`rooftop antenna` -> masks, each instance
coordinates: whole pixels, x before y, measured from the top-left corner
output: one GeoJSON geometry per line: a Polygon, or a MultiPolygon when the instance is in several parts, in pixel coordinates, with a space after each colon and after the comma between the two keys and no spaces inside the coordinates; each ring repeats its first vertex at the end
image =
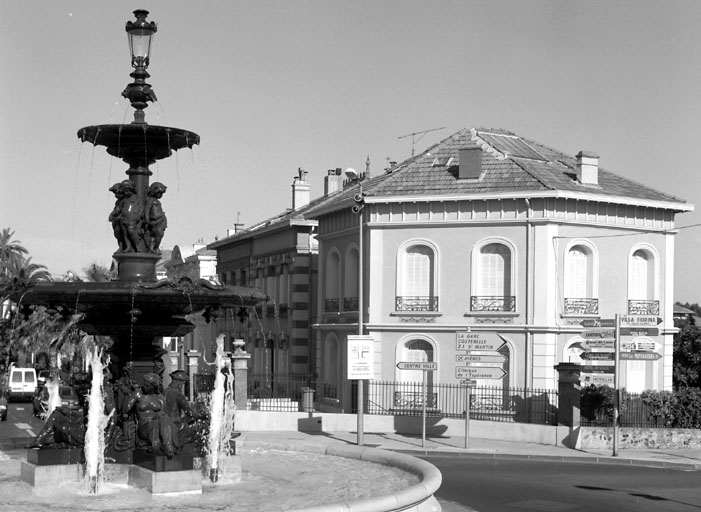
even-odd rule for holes
{"type": "Polygon", "coordinates": [[[420,141],[426,134],[431,132],[441,130],[447,127],[440,127],[442,128],[437,128],[425,130],[417,132],[413,132],[409,134],[402,136],[398,137],[398,139],[401,139],[412,136],[412,151],[411,155],[413,158],[415,153],[414,148],[416,142],[420,141]],[[420,137],[416,138],[417,135],[420,135],[420,137]]]}

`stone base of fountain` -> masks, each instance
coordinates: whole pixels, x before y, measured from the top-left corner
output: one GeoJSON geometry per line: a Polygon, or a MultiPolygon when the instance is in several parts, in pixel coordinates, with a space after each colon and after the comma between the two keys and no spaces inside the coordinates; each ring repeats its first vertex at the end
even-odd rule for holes
{"type": "Polygon", "coordinates": [[[129,466],[128,485],[136,488],[145,489],[152,494],[187,493],[202,493],[202,474],[200,469],[195,469],[176,471],[154,471],[140,466],[132,465],[129,466]]]}
{"type": "Polygon", "coordinates": [[[166,472],[188,470],[194,469],[193,458],[193,454],[183,453],[176,454],[170,458],[164,455],[159,455],[147,453],[141,451],[135,450],[133,454],[133,464],[137,466],[157,472],[166,472]]]}
{"type": "Polygon", "coordinates": [[[133,450],[129,449],[128,450],[118,451],[112,447],[108,447],[105,452],[105,461],[107,462],[121,464],[133,464],[133,450]]]}
{"type": "Polygon", "coordinates": [[[21,464],[21,480],[32,486],[35,493],[51,492],[64,483],[77,483],[82,481],[83,477],[83,467],[79,464],[63,464],[39,465],[32,463],[23,461],[21,464]]]}
{"type": "Polygon", "coordinates": [[[84,461],[84,456],[82,448],[77,448],[73,449],[26,449],[26,459],[28,463],[40,466],[55,465],[77,464],[84,461]]]}

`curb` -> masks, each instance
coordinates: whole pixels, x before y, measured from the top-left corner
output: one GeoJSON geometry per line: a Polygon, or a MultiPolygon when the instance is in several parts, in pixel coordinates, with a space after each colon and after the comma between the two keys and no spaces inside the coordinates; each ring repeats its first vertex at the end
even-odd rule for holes
{"type": "Polygon", "coordinates": [[[594,455],[590,456],[562,455],[518,454],[486,452],[469,452],[458,449],[449,450],[441,449],[422,449],[414,450],[396,449],[380,446],[379,449],[417,456],[426,456],[435,455],[500,460],[520,460],[563,462],[618,465],[623,465],[684,470],[701,470],[701,463],[679,462],[660,460],[609,457],[594,455]]]}
{"type": "Polygon", "coordinates": [[[371,447],[356,446],[333,442],[323,443],[290,440],[284,441],[261,441],[244,438],[245,450],[261,448],[317,453],[371,462],[401,469],[418,477],[420,481],[416,484],[388,495],[377,496],[360,500],[340,502],[300,509],[291,512],[336,512],[357,510],[362,511],[381,511],[410,510],[414,511],[435,510],[437,501],[434,495],[438,490],[442,482],[442,476],[439,470],[429,462],[420,459],[411,453],[403,453],[371,447]]]}

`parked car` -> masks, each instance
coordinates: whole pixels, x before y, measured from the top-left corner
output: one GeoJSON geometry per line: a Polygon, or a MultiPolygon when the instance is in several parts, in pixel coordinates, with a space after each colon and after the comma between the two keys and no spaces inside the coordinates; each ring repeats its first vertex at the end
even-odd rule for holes
{"type": "Polygon", "coordinates": [[[37,373],[37,377],[38,387],[40,387],[44,386],[46,382],[50,375],[50,371],[48,370],[41,370],[37,373]]]}
{"type": "MultiPolygon", "coordinates": [[[[48,410],[49,391],[47,386],[44,386],[37,391],[33,400],[33,414],[38,417],[45,417],[48,410]]],[[[72,409],[76,409],[80,407],[80,402],[78,397],[73,388],[67,385],[59,385],[59,395],[61,399],[61,405],[72,409]]]]}
{"type": "Polygon", "coordinates": [[[8,410],[8,402],[5,396],[5,394],[0,388],[0,421],[5,421],[7,420],[8,410]]]}
{"type": "Polygon", "coordinates": [[[21,368],[12,366],[10,370],[8,378],[7,389],[8,393],[7,398],[10,401],[17,399],[25,399],[32,400],[37,388],[37,378],[35,368],[21,368]]]}

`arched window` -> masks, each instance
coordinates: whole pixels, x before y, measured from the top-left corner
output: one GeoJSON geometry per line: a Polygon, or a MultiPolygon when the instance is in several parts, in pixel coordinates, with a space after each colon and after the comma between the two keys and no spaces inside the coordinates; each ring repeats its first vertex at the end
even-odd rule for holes
{"type": "Polygon", "coordinates": [[[358,293],[359,283],[358,279],[359,269],[359,262],[358,251],[355,247],[348,250],[345,261],[344,270],[344,300],[343,307],[344,311],[358,311],[358,293]]]}
{"type": "Polygon", "coordinates": [[[340,311],[340,257],[338,252],[334,250],[328,253],[326,262],[325,283],[325,312],[336,312],[340,311]]]}
{"type": "MultiPolygon", "coordinates": [[[[397,369],[397,384],[394,394],[393,407],[399,409],[422,409],[424,392],[422,379],[426,378],[426,404],[428,408],[436,408],[438,399],[437,391],[434,387],[435,372],[428,371],[424,377],[424,370],[409,370],[397,369]]],[[[400,343],[397,347],[397,362],[435,362],[434,344],[430,341],[421,337],[411,337],[400,343]]]]}
{"type": "Polygon", "coordinates": [[[598,314],[598,301],[596,285],[596,279],[597,271],[595,253],[590,245],[582,243],[571,245],[565,254],[564,287],[565,314],[598,314]]]}
{"type": "Polygon", "coordinates": [[[438,298],[435,292],[435,252],[433,248],[424,244],[417,243],[408,246],[400,252],[397,284],[396,311],[438,311],[438,298]]]}
{"type": "Polygon", "coordinates": [[[657,300],[657,281],[656,260],[651,248],[638,248],[632,252],[629,263],[628,296],[628,313],[638,315],[655,315],[659,314],[659,301],[657,300]]]}
{"type": "Polygon", "coordinates": [[[504,243],[498,242],[490,242],[479,245],[473,255],[473,267],[472,284],[473,290],[470,309],[474,311],[515,311],[515,298],[512,286],[513,278],[512,249],[504,243]]]}

